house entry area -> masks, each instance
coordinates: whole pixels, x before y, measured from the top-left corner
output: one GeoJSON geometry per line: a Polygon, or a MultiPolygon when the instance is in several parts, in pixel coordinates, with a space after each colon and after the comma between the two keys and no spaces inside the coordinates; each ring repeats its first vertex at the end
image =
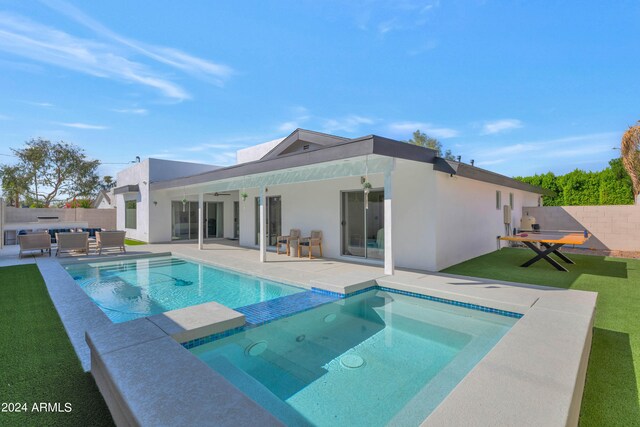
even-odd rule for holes
{"type": "MultiPolygon", "coordinates": [[[[188,202],[172,201],[172,240],[194,240],[198,238],[198,202],[188,202]]],[[[204,202],[204,238],[224,237],[223,218],[223,202],[204,202]]]]}
{"type": "Polygon", "coordinates": [[[342,255],[384,260],[384,190],[372,190],[367,194],[363,191],[354,191],[342,192],[342,217],[341,221],[342,229],[342,255]]]}
{"type": "MultiPolygon", "coordinates": [[[[281,196],[270,196],[265,198],[266,205],[265,210],[266,217],[265,219],[266,241],[268,246],[275,246],[277,237],[282,234],[281,219],[281,196]]],[[[259,213],[260,201],[260,197],[255,197],[255,229],[256,231],[255,244],[259,246],[260,215],[259,213]]]]}

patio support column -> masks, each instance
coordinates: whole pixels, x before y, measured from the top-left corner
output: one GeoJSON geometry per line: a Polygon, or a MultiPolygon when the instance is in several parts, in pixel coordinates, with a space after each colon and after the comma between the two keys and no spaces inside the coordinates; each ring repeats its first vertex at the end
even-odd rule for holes
{"type": "Polygon", "coordinates": [[[395,167],[395,159],[393,159],[390,168],[386,171],[384,177],[384,275],[393,275],[394,273],[393,240],[392,227],[392,200],[393,174],[395,167]]]}
{"type": "Polygon", "coordinates": [[[204,193],[199,193],[198,204],[198,249],[201,250],[203,249],[204,231],[204,193]]]}
{"type": "Polygon", "coordinates": [[[265,188],[263,185],[260,189],[259,204],[259,232],[260,262],[266,262],[266,236],[265,223],[266,219],[265,204],[265,188]]]}

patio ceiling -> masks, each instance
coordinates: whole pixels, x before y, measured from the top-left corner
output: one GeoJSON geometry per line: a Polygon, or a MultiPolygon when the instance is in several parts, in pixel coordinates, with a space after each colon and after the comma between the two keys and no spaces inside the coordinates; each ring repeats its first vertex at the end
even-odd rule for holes
{"type": "Polygon", "coordinates": [[[382,156],[371,155],[317,164],[238,177],[175,188],[168,189],[170,194],[181,195],[185,194],[210,193],[266,187],[270,186],[328,180],[345,177],[370,175],[375,174],[382,174],[390,170],[393,166],[393,158],[382,156]]]}

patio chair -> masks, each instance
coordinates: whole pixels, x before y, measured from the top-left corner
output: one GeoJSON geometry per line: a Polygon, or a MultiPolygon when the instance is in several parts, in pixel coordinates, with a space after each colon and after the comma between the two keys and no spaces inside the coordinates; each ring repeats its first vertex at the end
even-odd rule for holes
{"type": "Polygon", "coordinates": [[[290,255],[290,250],[291,242],[297,242],[300,238],[301,233],[300,229],[291,229],[289,235],[283,236],[277,236],[276,245],[276,254],[280,254],[279,250],[281,245],[286,245],[286,255],[290,255]]]}
{"type": "Polygon", "coordinates": [[[314,246],[317,246],[319,249],[319,254],[321,258],[323,256],[322,247],[322,231],[316,230],[311,230],[310,237],[300,238],[298,244],[298,257],[301,257],[301,251],[302,247],[307,247],[308,251],[309,259],[312,259],[312,251],[314,246]]]}
{"type": "Polygon", "coordinates": [[[20,248],[19,254],[19,258],[22,258],[23,253],[29,251],[35,251],[39,250],[42,254],[46,250],[51,256],[51,240],[49,234],[46,232],[36,232],[32,233],[20,234],[18,237],[18,241],[20,248]]]}
{"type": "Polygon", "coordinates": [[[55,234],[57,243],[56,257],[62,252],[73,252],[71,251],[83,252],[88,255],[89,251],[89,242],[88,240],[89,232],[61,232],[55,234]]]}
{"type": "Polygon", "coordinates": [[[103,249],[112,248],[119,248],[122,252],[126,253],[125,242],[125,231],[97,231],[96,234],[96,242],[97,246],[98,254],[101,255],[103,249]]]}

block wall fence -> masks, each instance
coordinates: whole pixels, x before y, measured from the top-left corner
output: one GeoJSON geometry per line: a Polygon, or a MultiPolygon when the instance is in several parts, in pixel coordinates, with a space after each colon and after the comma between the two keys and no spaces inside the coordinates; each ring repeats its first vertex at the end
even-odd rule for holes
{"type": "Polygon", "coordinates": [[[23,208],[5,207],[5,224],[9,223],[38,222],[38,216],[50,216],[57,217],[62,221],[87,221],[89,227],[96,228],[100,227],[109,230],[116,230],[116,209],[106,209],[82,208],[74,209],[52,208],[23,208]]]}
{"type": "Polygon", "coordinates": [[[640,251],[640,205],[613,205],[611,206],[563,206],[523,207],[523,215],[529,215],[534,217],[543,230],[588,230],[593,236],[584,246],[590,248],[629,251],[640,251]]]}

